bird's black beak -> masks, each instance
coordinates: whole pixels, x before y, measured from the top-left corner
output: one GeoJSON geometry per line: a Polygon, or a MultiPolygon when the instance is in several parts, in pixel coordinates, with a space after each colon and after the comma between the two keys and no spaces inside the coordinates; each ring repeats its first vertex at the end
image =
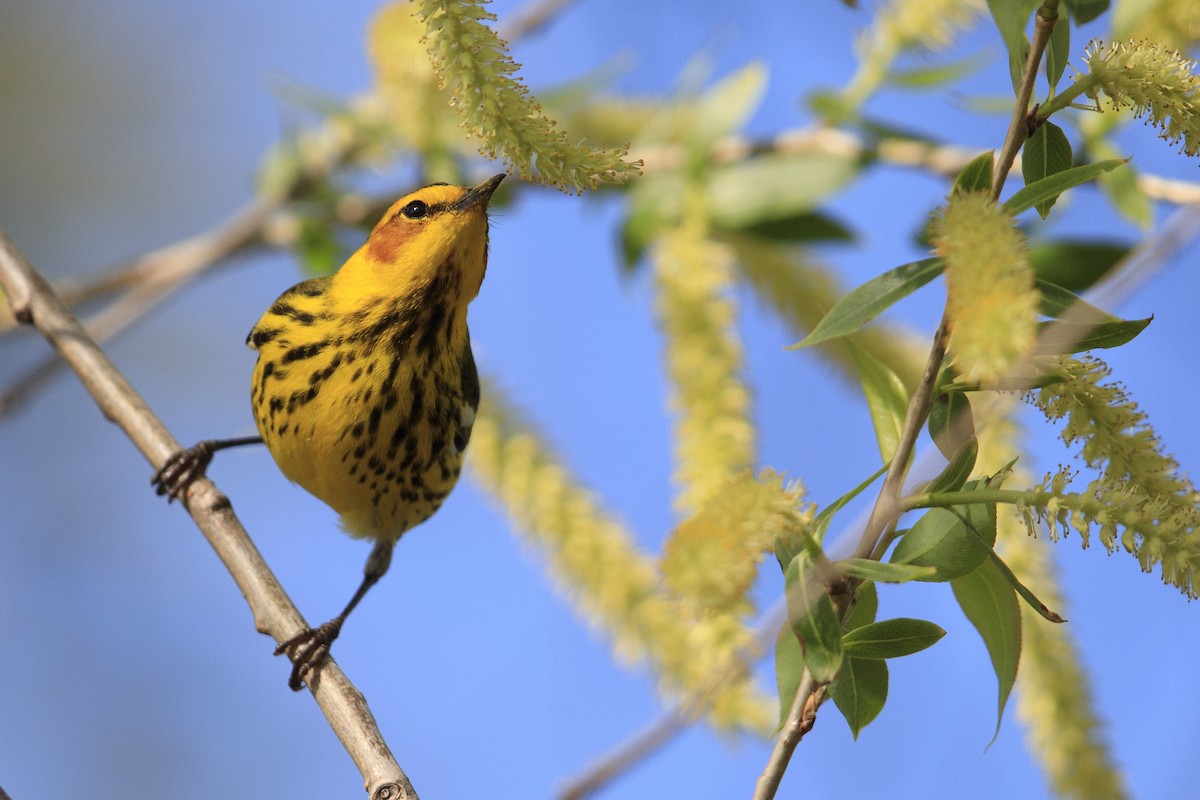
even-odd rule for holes
{"type": "Polygon", "coordinates": [[[471,189],[453,206],[453,210],[457,212],[464,211],[480,203],[485,207],[499,184],[506,176],[505,172],[494,176],[478,186],[471,189]]]}

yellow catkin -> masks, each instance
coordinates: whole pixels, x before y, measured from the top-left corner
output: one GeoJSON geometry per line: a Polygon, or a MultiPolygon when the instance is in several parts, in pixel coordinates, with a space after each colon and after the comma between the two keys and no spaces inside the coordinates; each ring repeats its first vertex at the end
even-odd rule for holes
{"type": "Polygon", "coordinates": [[[964,380],[988,384],[999,379],[1032,349],[1037,331],[1038,298],[1023,236],[1015,227],[1011,216],[981,192],[959,192],[954,194],[940,216],[934,219],[932,235],[935,252],[945,260],[948,290],[947,311],[951,332],[949,355],[964,380]]]}
{"type": "Polygon", "coordinates": [[[435,70],[465,128],[480,141],[482,153],[492,158],[500,157],[521,177],[575,192],[605,184],[619,183],[640,171],[640,164],[623,161],[628,148],[609,149],[573,142],[566,132],[557,128],[555,121],[546,117],[516,74],[520,67],[508,56],[506,44],[483,22],[496,17],[485,9],[483,0],[419,0],[417,7],[426,28],[426,43],[435,70]]]}
{"type": "Polygon", "coordinates": [[[729,482],[696,513],[679,524],[665,543],[661,568],[667,587],[684,600],[705,611],[737,611],[746,601],[746,595],[757,574],[762,555],[772,549],[777,536],[787,530],[806,527],[812,514],[799,506],[803,489],[797,484],[785,485],[783,477],[765,470],[756,480],[748,471],[729,482]]]}
{"type": "Polygon", "coordinates": [[[1086,48],[1084,59],[1087,71],[1076,77],[1076,82],[1086,82],[1086,95],[1098,101],[1102,92],[1114,108],[1131,108],[1135,116],[1145,117],[1160,130],[1163,139],[1179,144],[1181,151],[1193,156],[1200,155],[1200,77],[1196,75],[1197,61],[1161,43],[1148,41],[1105,42],[1093,39],[1086,48]]]}
{"type": "Polygon", "coordinates": [[[502,502],[518,533],[547,559],[550,571],[564,594],[576,604],[585,618],[610,638],[617,656],[628,662],[647,661],[657,673],[663,693],[672,698],[701,696],[698,708],[715,724],[725,729],[768,730],[771,719],[768,702],[757,690],[735,652],[750,643],[753,635],[741,620],[731,614],[696,616],[669,595],[660,579],[655,560],[636,546],[632,533],[602,507],[596,498],[568,471],[495,387],[486,385],[472,436],[468,466],[480,484],[502,502]]]}
{"type": "MultiPolygon", "coordinates": [[[[1017,714],[1026,729],[1027,748],[1042,768],[1056,797],[1084,800],[1118,800],[1127,796],[1122,779],[1105,742],[1103,721],[1097,716],[1089,679],[1083,667],[1069,625],[1050,623],[1022,602],[1022,646],[1017,685],[1017,714]]],[[[1031,536],[1017,509],[1002,504],[997,507],[997,550],[1016,575],[1043,603],[1065,617],[1069,617],[1047,545],[1031,536]]],[[[1014,402],[1005,397],[978,417],[980,453],[976,477],[994,473],[1018,454],[1018,427],[1013,420],[1014,402]]],[[[1028,485],[1028,475],[1019,466],[1007,482],[1011,485],[1028,485]]]]}
{"type": "Polygon", "coordinates": [[[1200,527],[1200,492],[1182,472],[1176,460],[1166,453],[1145,415],[1120,384],[1107,381],[1110,371],[1104,362],[1092,355],[1077,358],[1061,357],[1052,369],[1062,380],[1030,394],[1031,401],[1052,421],[1063,421],[1062,438],[1069,447],[1080,446],[1079,455],[1086,464],[1102,473],[1079,494],[1065,494],[1072,475],[1060,471],[1049,487],[1061,496],[1056,510],[1048,507],[1043,517],[1056,523],[1051,532],[1078,530],[1086,546],[1093,524],[1102,543],[1112,552],[1118,545],[1136,557],[1144,572],[1160,565],[1164,582],[1175,585],[1192,598],[1200,594],[1195,582],[1200,570],[1200,541],[1195,534],[1200,527]]]}
{"type": "Polygon", "coordinates": [[[1140,14],[1134,23],[1130,32],[1133,38],[1159,42],[1176,50],[1185,52],[1190,51],[1200,42],[1200,5],[1193,0],[1150,0],[1140,5],[1140,14]]]}
{"type": "Polygon", "coordinates": [[[666,341],[666,365],[672,388],[670,403],[675,415],[677,509],[685,514],[694,513],[732,477],[752,465],[755,431],[749,418],[750,394],[742,378],[742,347],[734,326],[736,313],[732,295],[732,259],[726,248],[706,238],[701,225],[689,223],[664,235],[656,248],[654,262],[659,323],[666,341]]]}

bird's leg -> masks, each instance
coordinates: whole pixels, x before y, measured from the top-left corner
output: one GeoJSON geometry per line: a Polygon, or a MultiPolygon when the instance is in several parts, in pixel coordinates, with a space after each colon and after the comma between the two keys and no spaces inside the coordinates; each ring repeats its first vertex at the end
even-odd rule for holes
{"type": "Polygon", "coordinates": [[[240,446],[263,443],[263,439],[259,436],[220,440],[204,440],[188,448],[181,449],[169,456],[162,466],[150,479],[157,495],[167,495],[169,503],[182,496],[192,482],[203,475],[215,452],[219,450],[240,446]]]}
{"type": "Polygon", "coordinates": [[[362,582],[343,611],[331,620],[315,628],[309,628],[277,646],[274,655],[289,653],[298,646],[304,645],[293,659],[293,667],[288,684],[293,691],[300,691],[305,678],[329,651],[332,643],[336,640],[346,619],[370,589],[388,571],[395,543],[388,541],[381,541],[376,543],[366,562],[362,582]]]}

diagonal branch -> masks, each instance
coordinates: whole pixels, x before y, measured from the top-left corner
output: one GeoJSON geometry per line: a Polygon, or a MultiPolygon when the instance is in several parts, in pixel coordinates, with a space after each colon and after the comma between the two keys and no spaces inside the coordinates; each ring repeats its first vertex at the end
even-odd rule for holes
{"type": "MultiPolygon", "coordinates": [[[[0,287],[6,294],[16,320],[36,327],[74,371],[106,417],[121,428],[152,465],[157,466],[180,446],[4,232],[0,229],[0,287]]],[[[182,502],[231,574],[252,610],[257,630],[281,642],[308,625],[280,585],[235,516],[229,499],[205,478],[194,482],[182,502]]],[[[363,776],[371,800],[417,800],[417,794],[389,750],[361,693],[355,687],[331,659],[312,682],[311,691],[327,720],[363,776]]]]}

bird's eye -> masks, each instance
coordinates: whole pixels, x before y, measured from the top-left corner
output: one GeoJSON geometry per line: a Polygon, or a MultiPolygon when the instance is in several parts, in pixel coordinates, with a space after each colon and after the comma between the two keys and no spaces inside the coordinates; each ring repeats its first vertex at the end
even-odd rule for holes
{"type": "Polygon", "coordinates": [[[430,209],[427,204],[420,200],[413,200],[404,206],[401,212],[403,216],[409,219],[420,219],[426,217],[430,209]]]}

